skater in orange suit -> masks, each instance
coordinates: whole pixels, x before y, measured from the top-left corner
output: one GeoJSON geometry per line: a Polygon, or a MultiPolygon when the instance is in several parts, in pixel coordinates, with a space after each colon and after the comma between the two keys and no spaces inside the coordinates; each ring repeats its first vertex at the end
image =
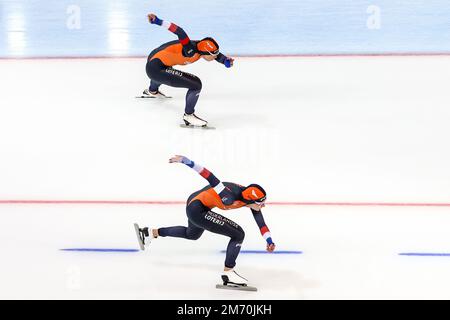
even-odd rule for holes
{"type": "Polygon", "coordinates": [[[221,276],[225,284],[247,286],[247,279],[236,273],[234,269],[245,235],[243,229],[235,222],[213,211],[215,207],[226,211],[243,207],[248,207],[251,211],[262,236],[266,242],[266,250],[272,252],[276,249],[269,229],[264,220],[261,209],[265,207],[266,193],[262,187],[256,184],[245,186],[229,182],[222,182],[208,170],[184,156],[177,155],[169,159],[169,163],[182,163],[193,169],[208,181],[209,185],[191,194],[187,201],[186,211],[188,220],[188,226],[177,226],[154,229],[145,228],[139,229],[141,245],[148,246],[152,239],[159,237],[176,237],[194,240],[199,239],[205,230],[231,238],[227,247],[224,269],[221,276]]]}
{"type": "Polygon", "coordinates": [[[159,90],[160,85],[163,84],[174,87],[187,88],[185,111],[183,118],[186,125],[203,127],[207,125],[207,121],[196,116],[194,112],[202,87],[202,82],[197,76],[173,68],[173,66],[190,64],[195,62],[202,58],[208,61],[216,61],[224,65],[228,68],[233,66],[234,59],[227,57],[219,52],[219,45],[213,38],[207,37],[200,40],[191,40],[182,28],[173,23],[160,19],[154,14],[149,14],[148,19],[150,23],[164,27],[177,36],[178,40],[168,42],[153,50],[148,57],[146,68],[146,73],[151,80],[149,88],[144,90],[143,95],[165,97],[159,90]]]}

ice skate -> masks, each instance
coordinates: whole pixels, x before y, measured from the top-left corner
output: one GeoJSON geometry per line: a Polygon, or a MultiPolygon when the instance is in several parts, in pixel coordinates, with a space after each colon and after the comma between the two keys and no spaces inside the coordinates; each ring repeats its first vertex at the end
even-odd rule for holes
{"type": "Polygon", "coordinates": [[[247,286],[248,280],[240,275],[233,270],[235,269],[230,269],[232,270],[224,271],[221,276],[223,283],[222,285],[218,284],[217,283],[216,288],[225,289],[243,290],[246,291],[257,291],[257,288],[251,286],[247,286]]]}
{"type": "Polygon", "coordinates": [[[155,238],[153,235],[152,229],[150,229],[150,231],[148,227],[143,228],[139,228],[139,225],[135,222],[134,226],[138,241],[141,250],[145,250],[145,248],[149,246],[151,242],[151,240],[155,238]]]}
{"type": "Polygon", "coordinates": [[[135,98],[171,98],[171,97],[164,94],[158,90],[153,92],[148,89],[145,89],[141,95],[142,96],[138,96],[135,98]]]}
{"type": "Polygon", "coordinates": [[[192,114],[188,114],[184,113],[183,118],[184,124],[180,125],[181,127],[194,128],[213,129],[215,129],[213,127],[209,127],[207,121],[203,119],[200,118],[193,113],[192,114]]]}

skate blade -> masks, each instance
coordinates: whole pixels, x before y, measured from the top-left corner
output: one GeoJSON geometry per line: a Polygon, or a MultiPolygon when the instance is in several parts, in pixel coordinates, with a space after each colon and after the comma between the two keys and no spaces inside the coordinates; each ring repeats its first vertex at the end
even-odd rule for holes
{"type": "Polygon", "coordinates": [[[180,127],[184,128],[199,129],[205,129],[203,130],[214,129],[212,130],[216,129],[215,127],[207,126],[208,125],[204,126],[197,126],[182,124],[180,124],[180,127]]]}
{"type": "Polygon", "coordinates": [[[146,99],[150,98],[153,99],[157,98],[162,99],[169,99],[173,97],[171,96],[156,96],[140,95],[142,96],[138,96],[134,97],[136,98],[140,99],[138,98],[146,99]]]}
{"type": "Polygon", "coordinates": [[[153,98],[153,99],[157,97],[153,96],[147,96],[141,95],[143,96],[137,96],[134,98],[139,98],[146,99],[153,98]]]}
{"type": "Polygon", "coordinates": [[[232,284],[225,285],[217,284],[216,287],[218,289],[236,290],[243,291],[257,291],[257,288],[255,287],[250,286],[246,285],[230,285],[232,284]]]}
{"type": "Polygon", "coordinates": [[[140,249],[144,251],[145,249],[145,247],[142,241],[140,236],[139,227],[137,223],[134,223],[134,226],[138,241],[140,248],[140,249]]]}

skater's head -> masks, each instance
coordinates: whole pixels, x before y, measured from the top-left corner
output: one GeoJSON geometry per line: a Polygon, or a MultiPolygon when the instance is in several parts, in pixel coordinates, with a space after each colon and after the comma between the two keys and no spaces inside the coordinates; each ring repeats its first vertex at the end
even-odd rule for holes
{"type": "Polygon", "coordinates": [[[252,184],[248,186],[242,191],[242,196],[247,205],[252,208],[257,210],[265,206],[266,197],[266,193],[264,189],[260,186],[256,184],[252,184]]]}
{"type": "Polygon", "coordinates": [[[215,60],[217,56],[219,53],[219,46],[216,41],[212,38],[208,37],[201,40],[197,43],[197,50],[205,60],[210,61],[215,60]]]}

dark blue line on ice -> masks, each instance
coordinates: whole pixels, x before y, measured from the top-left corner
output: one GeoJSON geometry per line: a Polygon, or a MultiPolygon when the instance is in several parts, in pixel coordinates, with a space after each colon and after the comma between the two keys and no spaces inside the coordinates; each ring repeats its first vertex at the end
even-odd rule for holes
{"type": "Polygon", "coordinates": [[[128,249],[102,248],[68,248],[64,249],[59,249],[62,251],[68,251],[87,252],[137,252],[140,250],[136,249],[128,249]]]}
{"type": "Polygon", "coordinates": [[[450,253],[399,253],[399,255],[408,256],[450,256],[450,253]]]}
{"type": "MultiPolygon", "coordinates": [[[[304,252],[300,251],[281,251],[268,252],[264,250],[242,250],[241,249],[240,254],[301,254],[304,252]]],[[[222,253],[226,253],[225,249],[220,252],[222,253]]]]}

